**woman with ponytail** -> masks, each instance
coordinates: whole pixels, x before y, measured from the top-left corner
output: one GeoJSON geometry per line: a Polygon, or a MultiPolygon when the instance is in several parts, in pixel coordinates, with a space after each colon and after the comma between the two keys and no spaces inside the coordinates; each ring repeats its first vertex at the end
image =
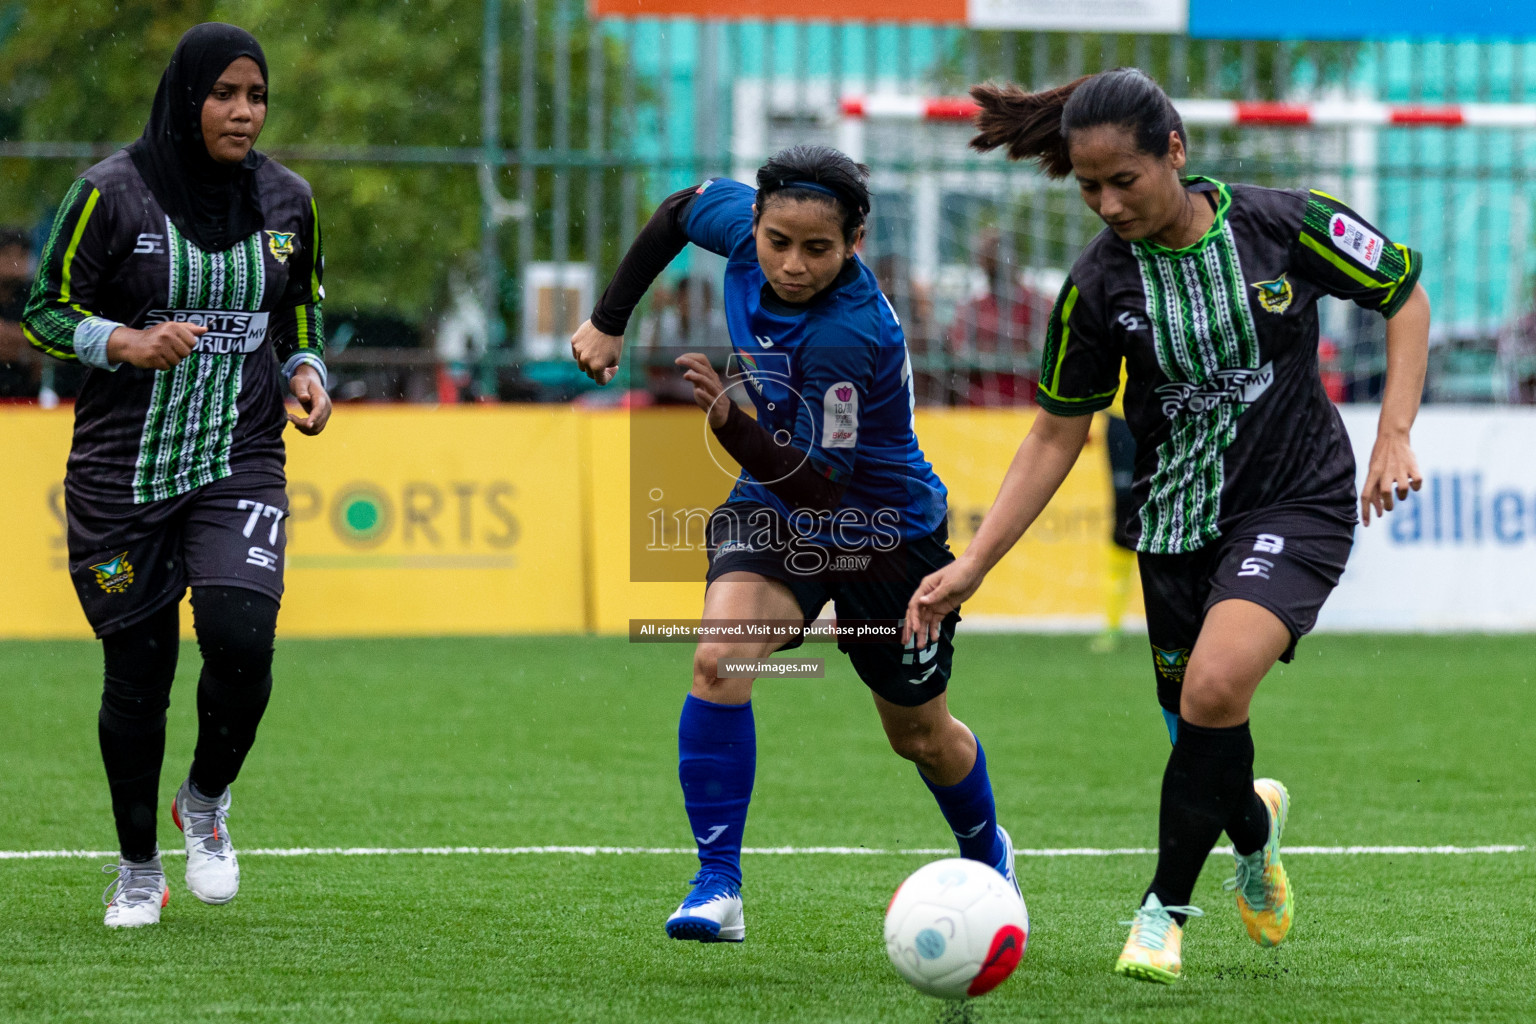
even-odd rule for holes
{"type": "Polygon", "coordinates": [[[710,516],[703,621],[725,629],[698,644],[678,730],[679,778],[700,864],[692,890],[664,925],[671,938],[706,942],[743,941],[741,849],[756,762],[752,664],[802,642],[771,625],[810,624],[828,601],[836,601],[839,644],[870,691],[892,749],[915,764],[965,856],[992,865],[1015,885],[1013,846],[997,819],[984,752],[972,732],[949,713],[946,699],[958,602],[934,622],[933,643],[920,652],[895,638],[908,598],[920,579],[953,559],[946,542],[947,492],[916,442],[910,362],[900,322],[857,253],[870,207],[866,168],[832,148],[798,145],[774,155],[757,173],[757,188],[721,177],[666,198],[635,241],[593,311],[571,340],[573,354],[585,373],[605,385],[617,371],[629,314],[655,278],[689,242],[727,258],[724,292],[734,383],[752,400],[756,418],[738,408],[706,355],[692,352],[677,359],[716,440],[743,468],[727,500],[710,516]]]}
{"type": "Polygon", "coordinates": [[[1283,941],[1295,906],[1279,851],[1290,795],[1278,780],[1254,779],[1249,707],[1256,688],[1276,661],[1289,661],[1343,571],[1356,523],[1355,463],[1345,430],[1318,377],[1318,300],[1326,294],[1350,300],[1387,318],[1388,369],[1380,426],[1358,505],[1367,525],[1422,483],[1409,438],[1424,383],[1430,311],[1418,253],[1391,241],[1342,202],[1319,191],[1261,188],[1184,175],[1189,146],[1180,116],[1160,87],[1139,70],[1115,69],[1032,95],[1012,85],[976,86],[978,151],[1006,148],[1010,159],[1036,161],[1051,178],[1074,177],[1083,200],[1107,225],[1073,264],[1049,322],[1038,395],[1041,409],[974,541],[960,558],[924,579],[909,603],[906,628],[923,645],[947,612],[976,591],[988,571],[1024,534],[1060,486],[1084,445],[1092,416],[1115,400],[1123,363],[1127,380],[1123,410],[1136,444],[1133,521],[1158,693],[1173,744],[1162,783],[1158,864],[1115,970],[1123,976],[1171,984],[1181,971],[1181,937],[1201,868],[1223,830],[1236,851],[1236,902],[1250,938],[1266,947],[1283,941]]]}

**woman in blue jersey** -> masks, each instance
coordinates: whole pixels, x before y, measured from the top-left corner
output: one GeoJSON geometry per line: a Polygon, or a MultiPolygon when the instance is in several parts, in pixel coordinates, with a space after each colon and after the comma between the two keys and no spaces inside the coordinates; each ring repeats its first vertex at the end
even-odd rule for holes
{"type": "Polygon", "coordinates": [[[1338,199],[1315,190],[1262,188],[1185,175],[1187,141],[1179,113],[1156,83],[1136,69],[1115,69],[1034,95],[1013,86],[978,86],[978,150],[1006,146],[1011,158],[1037,160],[1049,177],[1073,177],[1084,201],[1107,225],[1073,264],[1049,323],[1038,397],[1041,410],[966,554],[924,580],[910,602],[907,625],[922,644],[1029,528],[1064,480],[1084,445],[1093,413],[1111,405],[1125,369],[1124,415],[1136,445],[1128,535],[1138,553],[1158,695],[1174,742],[1162,779],[1158,863],[1114,970],[1130,978],[1171,984],[1182,972],[1182,930],[1200,871],[1223,830],[1234,845],[1236,903],[1249,936],[1262,946],[1278,945],[1289,932],[1295,906],[1279,843],[1291,803],[1277,779],[1255,778],[1249,706],[1259,684],[1276,661],[1289,661],[1345,568],[1359,508],[1367,524],[1422,483],[1409,438],[1424,383],[1430,311],[1418,253],[1389,239],[1338,199]],[[1318,376],[1318,300],[1331,294],[1386,318],[1388,373],[1377,437],[1358,499],[1352,446],[1318,376]]]}
{"type": "MultiPolygon", "coordinates": [[[[717,440],[744,469],[728,498],[710,518],[705,622],[812,621],[828,600],[836,600],[840,630],[865,622],[896,623],[917,580],[952,560],[946,544],[946,491],[919,449],[914,432],[910,365],[900,325],[870,271],[855,254],[870,206],[866,168],[831,148],[802,146],[779,152],[758,171],[756,188],[717,178],[668,197],[636,240],[595,309],[572,339],[572,351],[582,369],[601,384],[610,381],[619,363],[628,316],[654,278],[689,242],[726,257],[725,304],[732,349],[757,419],[739,409],[705,354],[691,353],[677,359],[717,440]]],[[[670,937],[710,942],[743,940],[740,849],[756,766],[750,675],[721,675],[721,659],[755,659],[799,645],[799,638],[707,639],[698,645],[679,727],[680,780],[701,863],[692,891],[666,923],[670,937]]],[[[984,754],[972,733],[949,713],[945,697],[958,610],[951,610],[939,629],[937,642],[921,654],[894,638],[872,643],[838,642],[868,687],[894,751],[916,763],[967,857],[986,862],[1013,879],[1013,852],[1007,833],[997,824],[984,754]]]]}

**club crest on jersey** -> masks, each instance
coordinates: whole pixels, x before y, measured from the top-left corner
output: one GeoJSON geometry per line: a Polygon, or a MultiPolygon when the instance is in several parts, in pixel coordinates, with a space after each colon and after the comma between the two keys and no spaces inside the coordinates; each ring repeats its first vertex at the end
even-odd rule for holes
{"type": "Polygon", "coordinates": [[[1189,649],[1164,650],[1153,645],[1154,662],[1157,673],[1160,677],[1171,682],[1178,683],[1182,682],[1188,662],[1190,653],[1189,649]]]}
{"type": "Polygon", "coordinates": [[[1253,282],[1251,286],[1256,290],[1261,307],[1267,312],[1274,314],[1283,314],[1293,302],[1293,287],[1283,273],[1278,279],[1267,281],[1253,282]]]}
{"type": "Polygon", "coordinates": [[[266,232],[269,237],[269,250],[274,258],[280,263],[286,263],[288,257],[294,253],[294,244],[295,232],[278,232],[270,230],[266,232]]]}
{"type": "Polygon", "coordinates": [[[121,593],[131,585],[134,579],[134,569],[127,559],[127,553],[125,552],[111,560],[90,566],[95,575],[95,581],[105,593],[121,593]]]}

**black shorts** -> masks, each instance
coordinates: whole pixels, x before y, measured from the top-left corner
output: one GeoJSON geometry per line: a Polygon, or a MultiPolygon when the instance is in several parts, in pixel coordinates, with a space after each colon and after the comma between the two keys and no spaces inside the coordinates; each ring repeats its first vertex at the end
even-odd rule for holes
{"type": "MultiPolygon", "coordinates": [[[[706,581],[711,583],[725,573],[740,571],[756,573],[785,584],[795,596],[807,624],[815,620],[828,600],[834,601],[840,627],[859,621],[904,619],[909,600],[923,577],[955,560],[947,545],[947,527],[942,523],[934,533],[883,551],[871,546],[856,551],[836,552],[799,542],[779,542],[793,537],[784,518],[769,506],[738,501],[720,506],[712,514],[709,526],[709,567],[706,581]]],[[[916,707],[945,692],[952,668],[953,636],[960,617],[957,609],[943,619],[939,640],[918,651],[914,644],[837,641],[865,685],[885,700],[901,706],[916,707]]],[[[798,637],[779,649],[788,650],[801,645],[798,637]]]]}
{"type": "Polygon", "coordinates": [[[288,502],[282,473],[266,469],[241,471],[177,497],[147,504],[102,503],[81,497],[66,478],[65,503],[70,574],[88,621],[99,638],[137,623],[169,603],[178,602],[188,586],[216,585],[252,589],[280,601],[282,595],[288,502]]]}
{"type": "Polygon", "coordinates": [[[1177,715],[1184,673],[1208,609],[1218,602],[1233,598],[1251,601],[1273,612],[1288,629],[1293,639],[1280,661],[1292,661],[1298,640],[1315,626],[1318,613],[1342,574],[1353,540],[1353,525],[1342,510],[1288,507],[1256,511],[1244,517],[1218,540],[1193,553],[1165,555],[1142,553],[1138,557],[1160,706],[1177,715]]]}

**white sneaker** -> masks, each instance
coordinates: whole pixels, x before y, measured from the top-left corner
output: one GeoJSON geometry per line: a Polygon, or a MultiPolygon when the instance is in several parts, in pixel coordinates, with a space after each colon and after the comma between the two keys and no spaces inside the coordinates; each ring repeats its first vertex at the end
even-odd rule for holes
{"type": "Polygon", "coordinates": [[[705,942],[743,942],[745,933],[743,906],[738,885],[718,875],[700,873],[692,882],[695,888],[666,922],[666,931],[670,938],[705,942]]]}
{"type": "Polygon", "coordinates": [[[117,877],[106,887],[102,899],[107,908],[104,923],[108,928],[135,927],[159,923],[163,906],[168,903],[169,893],[160,859],[158,854],[149,861],[140,863],[122,859],[116,864],[102,865],[103,873],[115,873],[117,877]]]}
{"type": "Polygon", "coordinates": [[[172,805],[172,820],[183,833],[187,852],[186,885],[193,895],[204,903],[217,905],[227,903],[236,896],[239,886],[239,871],[237,859],[225,822],[231,802],[231,795],[227,787],[215,808],[206,811],[189,808],[190,781],[184,781],[172,805]]]}

